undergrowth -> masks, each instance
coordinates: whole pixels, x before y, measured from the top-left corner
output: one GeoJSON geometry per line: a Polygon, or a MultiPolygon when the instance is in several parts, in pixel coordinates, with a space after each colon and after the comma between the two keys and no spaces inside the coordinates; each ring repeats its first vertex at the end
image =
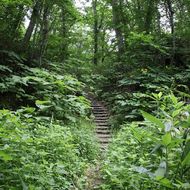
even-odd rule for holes
{"type": "Polygon", "coordinates": [[[190,106],[186,105],[172,94],[165,96],[159,93],[157,101],[160,104],[156,113],[156,117],[146,112],[142,111],[141,112],[145,119],[145,121],[129,123],[124,124],[116,136],[111,144],[104,163],[103,171],[104,183],[101,188],[104,190],[116,189],[120,190],[133,189],[139,190],[156,189],[154,190],[161,189],[165,190],[170,189],[180,189],[178,190],[190,189],[189,179],[190,180],[189,170],[190,164],[190,154],[189,150],[190,146],[190,135],[189,131],[190,119],[190,106]]]}
{"type": "Polygon", "coordinates": [[[91,114],[90,103],[85,97],[84,91],[85,85],[69,74],[64,74],[61,71],[60,63],[46,63],[43,69],[35,66],[35,63],[28,65],[26,60],[13,52],[5,51],[1,51],[0,80],[0,158],[1,162],[0,169],[0,189],[8,190],[15,189],[44,190],[42,189],[62,189],[64,190],[79,189],[83,190],[86,182],[85,172],[89,165],[94,163],[98,153],[98,146],[94,137],[94,127],[89,118],[91,114]]]}

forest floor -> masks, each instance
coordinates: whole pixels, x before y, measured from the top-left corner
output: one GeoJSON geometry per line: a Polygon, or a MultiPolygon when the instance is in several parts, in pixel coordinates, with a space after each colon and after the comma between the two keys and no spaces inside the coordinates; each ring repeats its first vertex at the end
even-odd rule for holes
{"type": "MultiPolygon", "coordinates": [[[[92,106],[92,112],[94,116],[94,121],[96,125],[96,134],[98,141],[100,145],[101,153],[100,158],[97,160],[103,160],[107,150],[109,142],[111,141],[111,131],[110,127],[108,123],[109,115],[109,113],[107,109],[102,102],[92,99],[91,98],[92,106]]],[[[87,179],[87,185],[86,190],[89,190],[98,189],[102,182],[101,171],[101,161],[98,161],[95,165],[89,168],[86,173],[87,179]]]]}

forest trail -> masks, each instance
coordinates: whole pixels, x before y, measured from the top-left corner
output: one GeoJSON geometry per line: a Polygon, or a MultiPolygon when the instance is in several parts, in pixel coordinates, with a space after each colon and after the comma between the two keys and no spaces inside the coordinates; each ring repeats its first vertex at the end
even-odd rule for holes
{"type": "Polygon", "coordinates": [[[99,141],[102,152],[104,152],[106,150],[111,139],[111,132],[110,127],[108,123],[109,115],[108,111],[104,105],[102,104],[104,103],[94,100],[92,102],[92,111],[95,118],[96,129],[96,133],[98,140],[99,141]]]}
{"type": "MultiPolygon", "coordinates": [[[[106,151],[111,140],[111,131],[110,127],[108,123],[109,115],[109,113],[107,109],[102,102],[92,99],[91,100],[92,108],[92,112],[94,116],[94,121],[96,125],[96,134],[98,141],[100,145],[101,152],[101,156],[102,160],[104,158],[104,154],[106,151]]],[[[101,161],[100,161],[93,167],[88,169],[87,172],[87,185],[86,190],[91,190],[98,189],[102,182],[101,171],[101,161]]]]}

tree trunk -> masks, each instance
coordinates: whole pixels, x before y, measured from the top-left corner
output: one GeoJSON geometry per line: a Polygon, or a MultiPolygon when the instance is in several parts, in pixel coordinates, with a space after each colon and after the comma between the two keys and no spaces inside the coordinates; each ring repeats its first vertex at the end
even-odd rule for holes
{"type": "Polygon", "coordinates": [[[119,59],[121,59],[122,56],[125,51],[124,37],[122,31],[122,24],[120,18],[121,16],[119,10],[119,4],[118,0],[112,0],[112,7],[113,19],[113,23],[116,35],[118,50],[119,55],[119,59]]]}
{"type": "Polygon", "coordinates": [[[62,41],[61,43],[60,58],[61,60],[59,61],[65,62],[66,59],[67,61],[68,53],[68,37],[67,39],[68,35],[68,27],[66,23],[67,23],[67,13],[65,8],[64,7],[63,5],[61,12],[62,25],[61,32],[62,41]]]}
{"type": "Polygon", "coordinates": [[[152,20],[155,9],[154,8],[155,4],[154,0],[150,0],[152,1],[149,1],[147,7],[148,5],[145,19],[145,22],[144,29],[147,34],[149,34],[151,29],[152,20]]]}
{"type": "Polygon", "coordinates": [[[170,25],[171,29],[172,39],[172,53],[171,64],[174,64],[175,60],[175,55],[176,51],[175,53],[176,45],[175,33],[174,18],[174,12],[172,4],[172,1],[170,0],[166,0],[166,2],[169,14],[170,25]]]}
{"type": "Polygon", "coordinates": [[[22,22],[24,17],[24,12],[23,14],[24,10],[24,6],[23,5],[19,5],[18,7],[19,11],[17,17],[16,15],[14,26],[12,26],[13,32],[12,42],[13,41],[14,41],[18,34],[18,30],[20,29],[20,26],[22,22]]]}
{"type": "Polygon", "coordinates": [[[98,25],[98,20],[97,5],[97,0],[93,0],[93,5],[94,21],[94,57],[93,61],[96,66],[98,63],[98,36],[99,32],[98,25]]]}
{"type": "Polygon", "coordinates": [[[40,13],[41,5],[40,1],[37,1],[35,5],[34,6],[30,20],[30,22],[24,37],[22,45],[22,47],[25,51],[28,48],[30,40],[36,24],[40,13]]]}
{"type": "Polygon", "coordinates": [[[171,33],[174,34],[174,10],[173,9],[171,0],[166,0],[167,5],[169,13],[169,17],[171,30],[171,33]]]}
{"type": "Polygon", "coordinates": [[[155,28],[157,28],[157,32],[160,36],[161,32],[161,16],[158,5],[157,3],[157,15],[156,19],[157,23],[157,27],[155,28]]]}
{"type": "Polygon", "coordinates": [[[40,46],[39,51],[39,56],[40,66],[42,62],[42,58],[44,54],[47,44],[48,39],[49,27],[49,23],[48,19],[49,13],[49,6],[47,5],[45,5],[43,14],[43,18],[42,22],[41,31],[40,46]]]}

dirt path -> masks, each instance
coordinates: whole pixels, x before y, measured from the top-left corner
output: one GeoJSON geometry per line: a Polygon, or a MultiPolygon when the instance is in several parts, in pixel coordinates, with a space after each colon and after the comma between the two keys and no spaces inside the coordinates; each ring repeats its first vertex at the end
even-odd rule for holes
{"type": "MultiPolygon", "coordinates": [[[[109,113],[105,106],[104,106],[102,102],[91,99],[92,105],[92,111],[95,118],[94,121],[96,125],[96,135],[98,140],[100,144],[101,152],[101,158],[103,159],[105,153],[109,143],[111,140],[111,131],[110,127],[108,123],[109,115],[109,113]]],[[[87,171],[87,176],[88,180],[87,181],[87,185],[86,190],[98,190],[102,182],[101,173],[101,162],[98,162],[96,165],[91,168],[90,167],[87,171]]]]}

